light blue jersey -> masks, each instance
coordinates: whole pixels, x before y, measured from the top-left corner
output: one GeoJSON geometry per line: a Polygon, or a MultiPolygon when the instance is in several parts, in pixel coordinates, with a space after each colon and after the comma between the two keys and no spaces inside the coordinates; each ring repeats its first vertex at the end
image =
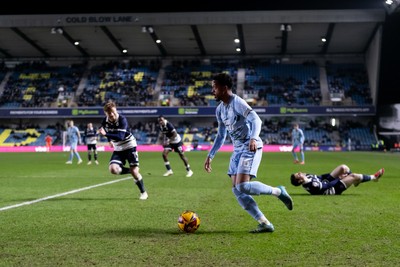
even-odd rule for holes
{"type": "Polygon", "coordinates": [[[303,131],[298,126],[298,124],[295,124],[293,129],[292,130],[291,134],[292,140],[292,153],[294,160],[295,164],[300,163],[300,164],[304,164],[305,157],[304,153],[304,149],[303,144],[305,140],[305,137],[303,131]],[[296,149],[299,148],[300,152],[300,161],[299,163],[298,157],[296,153],[296,149]]]}
{"type": "Polygon", "coordinates": [[[297,144],[298,145],[303,144],[305,139],[304,134],[302,130],[302,129],[298,128],[300,129],[293,129],[292,132],[291,137],[292,135],[292,143],[293,145],[297,144]]]}
{"type": "Polygon", "coordinates": [[[69,126],[67,130],[67,135],[69,142],[71,146],[71,148],[75,149],[77,146],[79,139],[79,130],[77,126],[69,126]]]}
{"type": "Polygon", "coordinates": [[[231,156],[227,173],[232,183],[232,192],[239,204],[253,219],[257,220],[259,224],[257,229],[250,231],[251,233],[274,232],[274,227],[259,208],[252,195],[273,195],[277,197],[291,210],[292,208],[292,200],[283,187],[273,187],[253,179],[257,177],[257,172],[260,165],[263,153],[263,143],[260,136],[262,121],[258,115],[245,100],[232,93],[231,88],[233,84],[232,79],[227,73],[220,73],[214,76],[212,83],[212,92],[215,98],[221,101],[216,108],[216,117],[218,124],[218,128],[214,143],[207,156],[204,166],[207,172],[211,172],[211,161],[224,143],[228,133],[233,145],[233,152],[231,156]]]}
{"type": "Polygon", "coordinates": [[[212,159],[223,144],[228,133],[233,143],[234,151],[231,157],[228,173],[230,176],[238,173],[249,174],[253,177],[255,177],[261,160],[263,143],[259,135],[260,134],[262,121],[259,117],[245,101],[233,93],[230,101],[227,105],[222,102],[216,107],[216,116],[218,123],[218,132],[208,156],[212,159]],[[251,139],[256,139],[258,150],[254,152],[249,151],[249,143],[251,139]]]}

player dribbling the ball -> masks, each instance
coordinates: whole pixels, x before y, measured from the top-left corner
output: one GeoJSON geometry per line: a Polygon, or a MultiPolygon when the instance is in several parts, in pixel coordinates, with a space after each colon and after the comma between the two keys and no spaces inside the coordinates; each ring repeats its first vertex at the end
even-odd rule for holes
{"type": "Polygon", "coordinates": [[[224,143],[228,133],[233,143],[234,150],[229,163],[228,174],[232,182],[232,191],[241,207],[253,218],[259,223],[257,228],[251,231],[251,233],[274,232],[274,225],[270,222],[259,208],[252,195],[271,195],[275,196],[284,203],[289,210],[293,210],[293,201],[283,186],[273,187],[257,181],[251,181],[256,178],[258,169],[261,162],[263,142],[259,136],[260,134],[262,122],[258,115],[247,103],[247,102],[232,92],[233,80],[227,73],[221,73],[213,76],[212,87],[212,93],[216,100],[220,102],[216,109],[216,116],[218,124],[218,128],[217,135],[204,163],[204,169],[209,173],[212,171],[211,162],[217,152],[224,143]]]}

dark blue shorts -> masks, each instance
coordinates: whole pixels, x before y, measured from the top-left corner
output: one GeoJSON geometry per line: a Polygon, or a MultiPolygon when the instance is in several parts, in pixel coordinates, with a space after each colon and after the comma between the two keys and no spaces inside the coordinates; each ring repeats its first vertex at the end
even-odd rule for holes
{"type": "Polygon", "coordinates": [[[136,150],[136,147],[122,151],[114,151],[111,157],[109,164],[119,164],[121,167],[125,165],[126,162],[128,162],[130,167],[137,166],[139,166],[139,159],[138,154],[136,150]]]}

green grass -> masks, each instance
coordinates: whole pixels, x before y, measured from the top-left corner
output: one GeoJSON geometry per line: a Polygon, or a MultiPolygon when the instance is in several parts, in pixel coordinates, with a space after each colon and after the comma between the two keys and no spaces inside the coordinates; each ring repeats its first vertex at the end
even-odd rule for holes
{"type": "MultiPolygon", "coordinates": [[[[306,152],[306,165],[293,165],[291,153],[265,153],[257,179],[269,185],[285,185],[294,200],[294,210],[289,212],[279,200],[271,196],[254,196],[260,208],[275,226],[275,233],[253,234],[247,232],[258,225],[238,204],[232,194],[230,180],[226,174],[230,153],[218,153],[213,162],[213,171],[210,175],[203,170],[205,152],[186,152],[194,172],[192,178],[186,178],[183,165],[177,154],[169,154],[175,175],[168,177],[161,177],[165,170],[160,153],[144,153],[140,154],[141,171],[149,194],[149,200],[140,202],[138,189],[130,179],[100,186],[74,193],[0,211],[0,266],[234,266],[400,266],[399,202],[400,196],[400,154],[387,153],[351,152],[306,152]],[[384,166],[386,171],[379,183],[371,182],[350,188],[340,196],[311,196],[299,187],[293,187],[289,180],[290,174],[300,170],[312,173],[328,172],[342,162],[348,164],[354,172],[370,174],[384,166]],[[191,209],[197,212],[201,219],[201,227],[193,234],[186,234],[179,231],[177,225],[177,217],[184,209],[191,209]]],[[[113,176],[107,171],[110,153],[104,152],[99,155],[100,165],[66,165],[67,153],[0,153],[1,166],[0,181],[0,209],[43,198],[120,179],[129,176],[113,176]]],[[[86,153],[81,153],[82,158],[86,159],[86,153]]]]}

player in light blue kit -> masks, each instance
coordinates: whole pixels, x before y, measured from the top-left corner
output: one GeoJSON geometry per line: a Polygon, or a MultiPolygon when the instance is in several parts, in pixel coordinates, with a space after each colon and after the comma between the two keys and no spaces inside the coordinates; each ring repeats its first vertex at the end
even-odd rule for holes
{"type": "Polygon", "coordinates": [[[292,149],[292,154],[294,158],[294,163],[296,164],[298,163],[302,165],[305,164],[304,149],[303,145],[304,143],[305,137],[303,132],[302,129],[299,128],[299,124],[295,123],[293,125],[292,133],[291,131],[292,144],[293,148],[292,149]],[[300,157],[301,161],[298,160],[298,157],[296,152],[295,151],[296,148],[299,148],[300,153],[300,157]]]}
{"type": "Polygon", "coordinates": [[[81,164],[82,160],[79,154],[77,149],[77,145],[81,143],[81,137],[80,132],[77,126],[74,125],[74,122],[75,121],[72,120],[68,121],[67,135],[67,139],[70,145],[70,151],[69,160],[65,163],[68,164],[72,164],[73,159],[74,155],[77,159],[77,164],[81,164]]]}
{"type": "Polygon", "coordinates": [[[273,224],[269,221],[259,208],[252,195],[273,195],[279,198],[286,206],[289,210],[293,210],[293,201],[283,186],[273,187],[257,181],[251,181],[256,176],[262,157],[262,151],[263,143],[259,136],[262,122],[257,113],[241,98],[232,92],[233,81],[229,74],[221,73],[213,76],[212,87],[212,93],[216,100],[221,101],[216,109],[216,117],[218,124],[218,131],[214,143],[207,156],[204,165],[205,170],[210,173],[212,171],[211,162],[217,152],[223,145],[228,132],[233,143],[234,150],[231,156],[227,175],[231,178],[232,184],[232,191],[241,207],[249,213],[254,219],[258,221],[258,227],[250,232],[252,233],[273,232],[274,228],[273,224]]]}

